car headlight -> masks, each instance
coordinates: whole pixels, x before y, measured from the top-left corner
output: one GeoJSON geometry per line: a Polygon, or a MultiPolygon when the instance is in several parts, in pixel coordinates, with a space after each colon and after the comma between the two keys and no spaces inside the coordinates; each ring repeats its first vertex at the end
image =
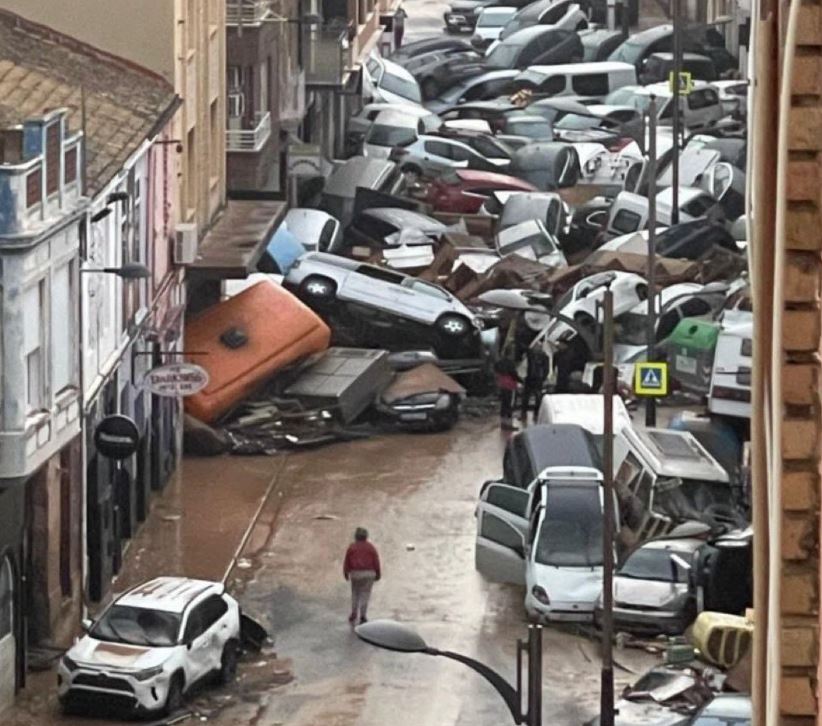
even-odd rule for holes
{"type": "Polygon", "coordinates": [[[68,655],[64,655],[62,659],[63,664],[69,672],[73,672],[79,668],[78,664],[72,659],[68,655]]]}
{"type": "Polygon", "coordinates": [[[448,394],[441,394],[437,399],[435,406],[436,410],[446,410],[450,407],[451,403],[451,396],[448,394]]]}
{"type": "Polygon", "coordinates": [[[151,668],[145,669],[137,672],[133,674],[134,679],[140,681],[144,681],[149,680],[159,675],[163,672],[163,666],[157,666],[151,668]]]}
{"type": "Polygon", "coordinates": [[[550,605],[550,599],[546,591],[542,586],[534,585],[531,591],[536,600],[545,605],[550,605]]]}

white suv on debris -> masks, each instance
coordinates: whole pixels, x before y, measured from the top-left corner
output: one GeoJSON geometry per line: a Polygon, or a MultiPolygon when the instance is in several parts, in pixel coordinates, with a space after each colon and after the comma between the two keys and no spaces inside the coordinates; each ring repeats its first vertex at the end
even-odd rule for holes
{"type": "Polygon", "coordinates": [[[76,642],[62,658],[58,667],[58,695],[64,709],[73,710],[88,703],[99,704],[105,701],[133,712],[154,712],[171,713],[181,706],[184,694],[197,682],[205,677],[217,674],[222,682],[230,682],[235,676],[240,643],[240,607],[220,583],[177,577],[159,577],[133,588],[116,599],[93,624],[83,623],[87,633],[76,642]]]}

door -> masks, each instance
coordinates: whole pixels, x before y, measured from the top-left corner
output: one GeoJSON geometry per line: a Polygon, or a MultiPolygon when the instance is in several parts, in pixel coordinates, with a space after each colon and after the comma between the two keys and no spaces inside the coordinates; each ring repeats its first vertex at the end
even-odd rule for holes
{"type": "Polygon", "coordinates": [[[212,671],[212,635],[207,629],[205,601],[193,607],[189,612],[184,629],[183,640],[186,650],[185,661],[186,689],[212,671]]]}
{"type": "MultiPolygon", "coordinates": [[[[356,271],[346,275],[339,292],[339,298],[357,304],[395,313],[401,313],[405,306],[402,301],[401,284],[404,277],[390,271],[362,264],[356,271]]],[[[412,291],[405,291],[410,295],[412,291]]]]}
{"type": "Polygon", "coordinates": [[[426,140],[424,143],[424,153],[422,161],[422,169],[424,174],[430,176],[436,176],[442,172],[455,168],[465,168],[469,165],[467,161],[458,161],[454,159],[452,144],[443,140],[426,140]]]}
{"type": "Polygon", "coordinates": [[[0,562],[0,711],[13,704],[16,684],[16,641],[14,627],[14,587],[13,572],[10,560],[7,555],[0,562]]]}
{"type": "Polygon", "coordinates": [[[205,631],[204,635],[209,643],[207,658],[209,670],[213,672],[220,668],[223,649],[227,641],[235,635],[232,631],[228,606],[222,596],[212,595],[202,603],[202,615],[205,631]]]}
{"type": "Polygon", "coordinates": [[[529,493],[519,488],[501,484],[490,484],[482,494],[477,509],[477,534],[475,546],[475,568],[490,581],[524,585],[525,581],[525,536],[528,530],[528,520],[525,514],[528,505],[529,493]]]}

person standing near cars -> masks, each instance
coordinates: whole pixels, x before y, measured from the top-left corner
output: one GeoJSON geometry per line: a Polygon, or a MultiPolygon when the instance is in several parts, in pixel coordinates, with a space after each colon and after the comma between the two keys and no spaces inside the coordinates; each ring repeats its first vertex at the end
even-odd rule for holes
{"type": "Polygon", "coordinates": [[[379,580],[381,576],[381,569],[379,555],[373,544],[368,541],[368,531],[364,528],[360,527],[355,530],[354,542],[350,544],[345,554],[343,570],[345,579],[351,582],[351,596],[352,604],[349,619],[350,624],[367,622],[367,610],[372,588],[374,582],[379,580]]]}
{"type": "Polygon", "coordinates": [[[513,421],[514,404],[517,388],[522,381],[517,371],[516,365],[510,357],[503,355],[496,363],[494,367],[500,402],[500,429],[511,431],[516,430],[513,421]]]}
{"type": "Polygon", "coordinates": [[[533,417],[536,422],[541,401],[544,384],[549,371],[549,358],[539,345],[529,347],[526,352],[526,373],[521,398],[521,418],[523,425],[527,424],[527,415],[532,397],[533,399],[533,417]]]}

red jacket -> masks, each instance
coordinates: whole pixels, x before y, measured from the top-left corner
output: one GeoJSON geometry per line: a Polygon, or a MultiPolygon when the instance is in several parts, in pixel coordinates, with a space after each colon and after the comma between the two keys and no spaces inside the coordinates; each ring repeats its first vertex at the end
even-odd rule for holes
{"type": "Polygon", "coordinates": [[[376,572],[377,579],[380,577],[380,563],[379,556],[375,547],[369,541],[355,541],[348,547],[344,561],[344,574],[347,579],[350,572],[356,570],[371,570],[376,572]]]}

